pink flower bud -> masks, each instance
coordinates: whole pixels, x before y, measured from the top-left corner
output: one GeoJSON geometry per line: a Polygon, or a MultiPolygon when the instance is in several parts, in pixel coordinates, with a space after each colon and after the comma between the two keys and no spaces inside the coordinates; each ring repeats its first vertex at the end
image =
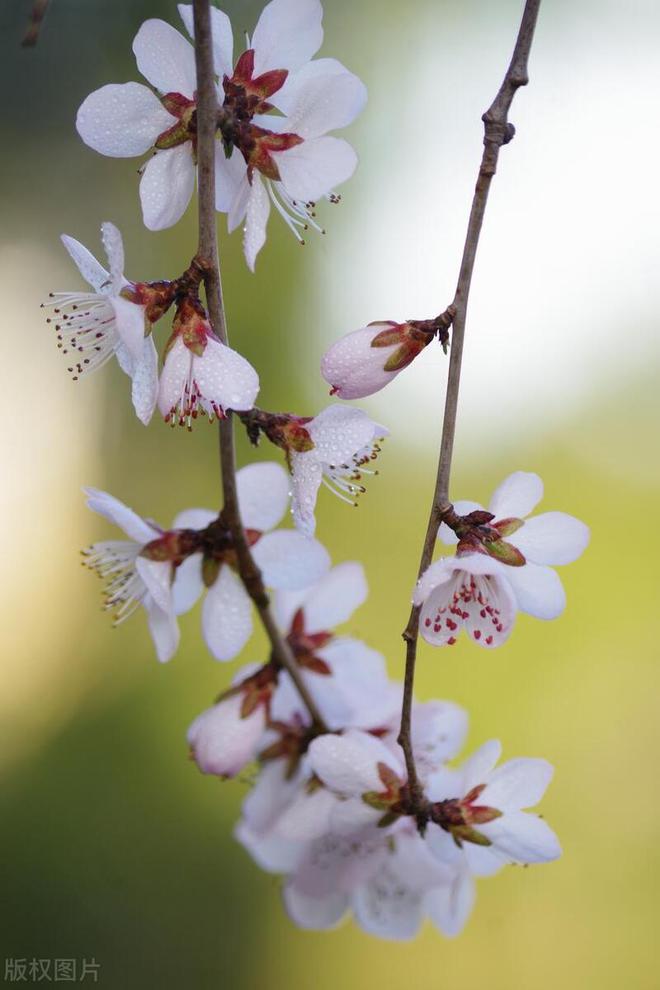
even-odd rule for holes
{"type": "Polygon", "coordinates": [[[399,324],[390,321],[375,323],[348,334],[331,346],[322,359],[321,366],[322,375],[332,387],[332,392],[343,399],[357,399],[373,394],[386,386],[403,368],[407,367],[427,344],[433,339],[433,335],[417,328],[408,323],[399,324]]]}
{"type": "Polygon", "coordinates": [[[241,692],[227,698],[198,716],[189,728],[187,737],[193,757],[201,772],[226,777],[233,777],[254,758],[266,724],[266,707],[260,703],[246,716],[242,715],[244,696],[241,692]]]}

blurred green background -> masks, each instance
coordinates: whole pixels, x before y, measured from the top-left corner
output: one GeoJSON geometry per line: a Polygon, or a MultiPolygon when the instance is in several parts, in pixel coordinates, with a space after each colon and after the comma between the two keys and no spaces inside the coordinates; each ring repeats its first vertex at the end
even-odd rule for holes
{"type": "MultiPolygon", "coordinates": [[[[535,470],[547,481],[544,508],[569,510],[592,526],[593,542],[583,560],[563,572],[569,603],[563,619],[546,625],[522,616],[507,647],[491,654],[462,643],[449,652],[422,647],[417,693],[455,699],[471,711],[470,750],[492,735],[502,738],[506,755],[544,755],[558,768],[543,809],[566,850],[559,863],[482,880],[475,912],[462,937],[447,942],[429,927],[413,944],[379,943],[349,924],[327,935],[296,931],[280,907],[278,881],[259,872],[230,835],[248,782],[221,783],[201,776],[186,758],[185,729],[236,670],[213,662],[202,647],[197,610],[182,620],[182,649],[169,666],[157,666],[141,614],[115,631],[98,609],[98,582],[80,568],[77,548],[113,533],[83,507],[82,484],[101,486],[165,525],[185,505],[218,505],[216,430],[200,423],[191,436],[155,422],[145,431],[130,412],[126,379],[116,367],[72,385],[37,306],[50,289],[76,289],[81,283],[57,240],[64,230],[97,251],[99,222],[112,218],[124,232],[129,278],[174,276],[189,262],[195,240],[194,210],[173,230],[151,235],[140,223],[135,160],[111,161],[82,146],[72,123],[84,95],[103,83],[137,78],[129,43],[144,17],[161,16],[177,24],[175,4],[164,0],[54,0],[36,50],[19,48],[30,3],[13,0],[0,11],[3,109],[0,257],[4,317],[0,345],[4,375],[1,732],[2,958],[96,957],[105,987],[329,988],[488,986],[488,990],[658,988],[660,666],[658,662],[658,354],[657,43],[660,14],[655,4],[554,0],[542,10],[531,66],[532,83],[513,106],[519,136],[503,153],[480,250],[469,322],[453,495],[483,500],[514,469],[535,470]]],[[[323,53],[339,57],[366,80],[371,104],[349,135],[360,152],[361,170],[343,189],[343,206],[324,209],[328,233],[301,250],[274,217],[255,277],[246,272],[237,235],[221,243],[231,340],[262,372],[261,406],[313,414],[329,400],[317,364],[329,340],[372,319],[434,316],[451,298],[481,141],[479,117],[500,83],[522,9],[518,0],[331,1],[323,53]]],[[[436,349],[365,407],[391,428],[375,480],[357,511],[321,493],[318,527],[335,560],[363,559],[372,595],[347,628],[386,654],[393,676],[403,675],[401,641],[434,474],[447,359],[436,349]]],[[[253,29],[259,2],[227,2],[236,27],[253,29]]],[[[257,633],[243,659],[262,659],[265,641],[257,633]]],[[[254,452],[241,440],[240,462],[277,452],[254,452]]]]}

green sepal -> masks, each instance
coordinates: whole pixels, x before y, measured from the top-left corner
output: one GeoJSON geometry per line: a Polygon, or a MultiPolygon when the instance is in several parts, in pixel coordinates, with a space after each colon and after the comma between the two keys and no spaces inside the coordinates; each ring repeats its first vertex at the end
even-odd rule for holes
{"type": "Polygon", "coordinates": [[[503,540],[492,541],[484,542],[483,546],[488,555],[505,564],[517,567],[526,565],[526,559],[519,549],[503,540]]]}
{"type": "Polygon", "coordinates": [[[211,588],[217,579],[221,565],[221,561],[209,556],[204,556],[202,563],[202,577],[205,588],[211,588]]]}
{"type": "Polygon", "coordinates": [[[508,518],[497,521],[494,526],[503,538],[511,535],[521,528],[524,524],[524,520],[513,517],[508,518]]]}

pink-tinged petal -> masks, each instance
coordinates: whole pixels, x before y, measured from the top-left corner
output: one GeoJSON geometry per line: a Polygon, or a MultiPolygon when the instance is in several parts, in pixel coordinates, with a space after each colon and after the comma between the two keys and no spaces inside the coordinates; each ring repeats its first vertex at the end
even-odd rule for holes
{"type": "Polygon", "coordinates": [[[357,399],[373,394],[385,387],[390,381],[398,375],[400,371],[385,371],[384,367],[389,358],[399,347],[398,343],[385,347],[371,347],[372,340],[383,330],[387,328],[387,324],[378,324],[356,330],[339,339],[324,355],[321,362],[321,373],[338,397],[344,399],[357,399]]]}
{"type": "Polygon", "coordinates": [[[89,146],[103,155],[120,158],[137,156],[146,153],[154,144],[159,135],[176,123],[176,119],[166,111],[154,93],[146,86],[133,82],[122,84],[109,84],[91,93],[80,106],[76,120],[76,128],[83,141],[89,146]]]}
{"type": "Polygon", "coordinates": [[[208,592],[204,601],[202,616],[202,627],[205,641],[210,651],[216,659],[223,661],[232,660],[242,649],[250,637],[253,628],[251,603],[246,591],[229,566],[223,565],[215,582],[208,592]]]}
{"type": "Polygon", "coordinates": [[[184,213],[190,201],[194,188],[196,170],[192,158],[190,141],[182,145],[157,152],[147,163],[140,183],[140,196],[145,226],[152,231],[165,229],[177,223],[184,213]]]}
{"type": "Polygon", "coordinates": [[[121,234],[119,230],[112,222],[107,221],[101,224],[101,233],[102,241],[108,262],[113,283],[113,287],[117,292],[121,288],[123,277],[125,260],[123,242],[121,234]]]}
{"type": "Polygon", "coordinates": [[[506,814],[492,822],[479,826],[479,830],[493,843],[493,847],[510,861],[521,864],[549,862],[561,857],[561,847],[555,834],[545,821],[535,815],[520,811],[514,811],[506,814]]]}
{"type": "Polygon", "coordinates": [[[202,358],[194,358],[194,376],[204,398],[212,401],[224,409],[247,410],[252,409],[259,390],[259,379],[255,370],[249,362],[235,350],[213,339],[208,339],[202,358]]]}
{"type": "Polygon", "coordinates": [[[327,407],[306,426],[314,444],[313,454],[325,464],[337,466],[349,461],[353,454],[367,446],[374,438],[374,423],[362,410],[342,405],[337,404],[327,407]]]}
{"type": "Polygon", "coordinates": [[[534,473],[518,471],[509,476],[496,488],[489,505],[489,511],[494,514],[496,520],[510,517],[525,518],[536,506],[543,496],[543,483],[540,477],[534,473]]]}
{"type": "Polygon", "coordinates": [[[455,937],[461,933],[473,908],[476,894],[474,882],[467,869],[459,870],[449,884],[438,887],[426,894],[424,901],[424,907],[434,925],[447,937],[455,937]]]}
{"type": "Polygon", "coordinates": [[[244,467],[237,472],[236,479],[241,519],[245,527],[263,532],[273,529],[281,520],[288,506],[290,484],[288,474],[278,462],[259,462],[244,467]]]}
{"type": "Polygon", "coordinates": [[[308,634],[331,629],[349,619],[355,610],[367,600],[368,588],[362,564],[355,562],[345,562],[336,566],[317,583],[309,592],[304,604],[305,629],[308,634]]]}
{"type": "MultiPolygon", "coordinates": [[[[459,515],[466,515],[473,511],[484,509],[479,503],[468,500],[459,500],[453,503],[454,511],[459,515]]],[[[459,542],[456,535],[444,522],[439,526],[438,537],[445,545],[450,546],[455,545],[459,542]]]]}
{"type": "Polygon", "coordinates": [[[196,88],[196,80],[194,50],[191,44],[171,25],[159,19],[149,19],[142,24],[133,42],[133,49],[140,72],[160,93],[178,93],[188,98],[192,98],[196,88]]]}
{"type": "Polygon", "coordinates": [[[162,534],[158,530],[150,525],[140,516],[117,499],[102,491],[89,487],[83,489],[87,499],[87,506],[123,530],[130,538],[140,545],[145,545],[162,534]]]}
{"type": "Polygon", "coordinates": [[[60,239],[82,276],[97,293],[104,294],[103,290],[108,290],[110,279],[109,273],[80,242],[68,235],[63,234],[60,239]]]}
{"type": "MultiPolygon", "coordinates": [[[[227,14],[213,6],[210,7],[212,42],[215,74],[222,80],[223,75],[227,74],[231,76],[233,67],[233,37],[231,23],[227,14]]],[[[190,36],[194,39],[194,22],[192,5],[177,4],[177,9],[190,36]]]]}
{"type": "Polygon", "coordinates": [[[116,294],[109,300],[115,315],[117,329],[122,343],[129,351],[135,363],[142,360],[144,356],[145,328],[146,323],[145,316],[145,307],[132,302],[116,294]]]}
{"type": "Polygon", "coordinates": [[[485,783],[500,757],[501,753],[501,744],[499,740],[491,740],[485,743],[464,762],[461,768],[463,780],[464,795],[475,787],[485,783]]]}
{"type": "Polygon", "coordinates": [[[217,518],[218,512],[211,509],[201,508],[190,508],[181,511],[175,518],[172,524],[172,529],[195,529],[199,530],[204,529],[217,518]]]}
{"type": "Polygon", "coordinates": [[[288,117],[286,130],[307,139],[318,137],[332,131],[349,125],[365,107],[367,99],[367,91],[362,81],[335,59],[320,59],[308,63],[298,72],[288,77],[282,89],[274,94],[271,102],[288,117]]]}
{"type": "Polygon", "coordinates": [[[138,556],[135,564],[136,570],[147,588],[156,605],[163,611],[168,612],[172,610],[171,586],[172,572],[172,564],[168,561],[157,561],[138,556]]]}
{"type": "Polygon", "coordinates": [[[254,75],[257,76],[271,69],[297,70],[313,57],[320,47],[323,39],[322,18],[323,13],[320,0],[272,0],[264,8],[259,18],[251,39],[251,46],[255,51],[254,68],[254,75]]]}
{"type": "Polygon", "coordinates": [[[196,553],[187,558],[176,568],[172,588],[172,606],[176,615],[180,615],[190,610],[200,598],[204,588],[201,571],[202,559],[202,553],[196,553]]]}
{"type": "MultiPolygon", "coordinates": [[[[245,216],[245,223],[243,243],[244,253],[249,269],[254,272],[256,258],[266,241],[266,228],[270,210],[270,200],[264,184],[259,175],[255,172],[247,200],[245,216]]],[[[230,230],[234,228],[231,223],[232,214],[230,214],[230,230]]]]}
{"type": "Polygon", "coordinates": [[[339,185],[352,176],[357,165],[357,156],[352,146],[342,139],[326,136],[310,139],[285,151],[275,153],[273,157],[278,167],[282,183],[287,193],[294,199],[304,202],[313,202],[330,193],[339,185]]]}
{"type": "Polygon", "coordinates": [[[404,941],[414,938],[420,929],[423,919],[422,904],[423,892],[410,885],[405,878],[393,870],[390,863],[386,861],[382,868],[366,883],[355,890],[352,904],[356,922],[364,931],[384,939],[404,941]]]}
{"type": "MultiPolygon", "coordinates": [[[[217,211],[229,214],[237,198],[243,189],[243,183],[246,183],[246,164],[240,152],[234,150],[230,158],[226,157],[222,141],[216,141],[215,150],[215,207],[217,211]]],[[[242,220],[242,215],[238,221],[242,220]]]]}
{"type": "Polygon", "coordinates": [[[192,352],[188,350],[179,336],[168,352],[161,373],[159,385],[158,404],[161,414],[166,418],[182,396],[184,385],[190,374],[192,359],[192,352]]]}
{"type": "Polygon", "coordinates": [[[292,498],[291,509],[296,527],[305,535],[312,536],[316,525],[314,513],[317,495],[322,479],[322,466],[314,451],[302,453],[292,453],[290,457],[292,473],[292,498]]]}
{"type": "Polygon", "coordinates": [[[135,363],[132,372],[132,401],[137,416],[144,425],[148,425],[155,409],[157,401],[159,384],[158,373],[158,357],[152,335],[143,339],[141,359],[135,363]]]}
{"type": "Polygon", "coordinates": [[[533,807],[541,800],[552,778],[554,770],[551,764],[544,759],[532,758],[517,758],[507,762],[493,771],[488,780],[486,788],[479,797],[479,803],[496,808],[501,811],[518,810],[533,807]]]}
{"type": "Polygon", "coordinates": [[[143,603],[147,612],[149,630],[156,649],[157,657],[161,663],[168,662],[175,654],[179,644],[180,634],[176,618],[171,611],[162,611],[148,595],[143,603]]]}
{"type": "Polygon", "coordinates": [[[313,740],[308,750],[311,766],[316,774],[326,786],[340,795],[348,797],[358,797],[367,792],[384,790],[384,786],[378,774],[377,763],[372,754],[357,740],[328,733],[313,740]]]}
{"type": "Polygon", "coordinates": [[[234,831],[234,836],[249,853],[260,868],[269,873],[278,874],[287,874],[292,872],[296,867],[305,849],[300,843],[280,838],[272,833],[260,834],[253,831],[245,821],[239,821],[234,831]]]}
{"type": "Polygon", "coordinates": [[[334,928],[340,923],[348,908],[348,894],[341,892],[331,893],[325,896],[316,898],[304,894],[289,883],[283,889],[284,906],[289,917],[297,927],[307,930],[313,930],[320,931],[334,928]]]}
{"type": "Polygon", "coordinates": [[[584,523],[572,516],[561,512],[549,512],[527,519],[523,526],[507,539],[520,550],[528,561],[544,565],[558,565],[569,564],[578,558],[587,547],[590,537],[590,530],[584,523]]]}
{"type": "Polygon", "coordinates": [[[232,778],[256,757],[258,746],[266,725],[266,709],[261,704],[247,717],[242,717],[241,711],[243,696],[238,694],[230,697],[202,713],[190,726],[187,736],[195,761],[202,773],[232,778]]]}
{"type": "Polygon", "coordinates": [[[522,567],[509,567],[510,573],[507,577],[512,587],[518,607],[522,611],[540,619],[549,620],[556,618],[563,612],[566,604],[566,596],[560,579],[556,572],[549,567],[530,563],[522,567]]]}
{"type": "Polygon", "coordinates": [[[306,587],[320,578],[330,568],[330,559],[327,551],[318,541],[295,530],[277,530],[263,536],[253,548],[253,558],[262,572],[264,583],[269,587],[291,589],[306,587]]]}

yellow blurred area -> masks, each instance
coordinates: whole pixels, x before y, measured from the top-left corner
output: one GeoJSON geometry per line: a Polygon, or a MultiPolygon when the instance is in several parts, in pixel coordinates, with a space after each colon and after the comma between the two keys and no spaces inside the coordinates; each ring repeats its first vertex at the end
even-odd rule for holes
{"type": "MultiPolygon", "coordinates": [[[[5,321],[0,343],[4,380],[2,520],[0,834],[5,857],[0,936],[2,957],[97,957],[101,985],[122,988],[436,988],[654,990],[660,985],[656,940],[660,879],[657,765],[660,750],[658,616],[658,378],[657,191],[648,185],[658,130],[640,111],[657,95],[657,8],[641,2],[625,15],[617,3],[548,4],[542,14],[529,87],[513,110],[519,133],[500,161],[475,274],[452,488],[454,497],[487,501],[493,488],[514,469],[537,471],[546,482],[542,509],[566,510],[590,524],[593,542],[581,561],[561,570],[569,603],[564,617],[548,624],[522,616],[507,646],[491,653],[461,641],[449,651],[420,647],[418,696],[454,698],[471,712],[468,751],[496,735],[506,756],[545,756],[557,770],[541,810],[563,841],[561,861],[480,881],[476,908],[463,936],[449,942],[429,927],[411,944],[380,943],[349,923],[332,933],[296,931],[280,906],[279,881],[260,872],[230,836],[248,782],[222,783],[200,776],[186,758],[185,729],[237,670],[212,661],[201,642],[198,610],[182,618],[182,648],[170,665],[158,666],[140,613],[116,630],[99,610],[99,584],[79,565],[78,548],[114,533],[84,509],[82,485],[101,486],[165,526],[183,506],[219,504],[216,429],[200,423],[190,435],[155,422],[146,430],[131,416],[127,380],[116,367],[72,385],[38,305],[50,291],[81,284],[56,239],[65,230],[97,252],[99,222],[112,218],[125,233],[128,277],[165,278],[183,270],[194,248],[194,211],[175,229],[154,236],[143,229],[138,213],[135,162],[102,159],[80,144],[71,125],[81,98],[105,82],[135,78],[130,39],[145,16],[178,20],[174,3],[70,5],[54,0],[39,46],[30,53],[18,50],[23,9],[0,24],[9,53],[2,70],[24,97],[7,124],[0,262],[5,321]],[[617,134],[616,175],[593,149],[606,117],[601,94],[613,71],[632,107],[625,139],[617,134]]],[[[374,318],[429,317],[451,296],[481,139],[479,117],[499,82],[515,34],[520,3],[349,3],[339,0],[327,12],[325,49],[362,74],[370,88],[370,107],[351,133],[362,163],[339,208],[324,208],[329,234],[300,251],[275,217],[254,277],[243,267],[239,235],[223,239],[223,267],[232,341],[261,371],[261,406],[313,414],[329,400],[317,366],[327,341],[374,318]]],[[[431,495],[447,364],[439,350],[425,354],[384,393],[363,405],[391,428],[374,479],[356,511],[321,492],[318,533],[336,561],[363,560],[371,595],[345,629],[385,653],[392,676],[402,677],[404,625],[431,495]]],[[[225,8],[250,28],[260,4],[234,1],[225,8]]],[[[239,460],[278,457],[273,448],[253,452],[241,437],[239,460]]],[[[263,658],[265,641],[258,631],[240,660],[263,658]]]]}

